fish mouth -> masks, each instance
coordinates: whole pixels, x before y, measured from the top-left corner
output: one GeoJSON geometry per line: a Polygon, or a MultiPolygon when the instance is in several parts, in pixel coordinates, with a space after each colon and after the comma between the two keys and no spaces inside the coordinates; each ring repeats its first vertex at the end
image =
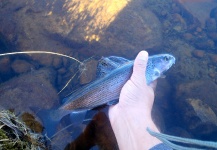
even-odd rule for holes
{"type": "Polygon", "coordinates": [[[174,57],[172,57],[172,64],[171,65],[175,64],[176,58],[174,57]]]}
{"type": "Polygon", "coordinates": [[[176,61],[175,57],[171,56],[171,58],[168,64],[168,66],[167,64],[165,68],[163,72],[162,70],[162,74],[163,74],[172,67],[172,65],[176,64],[175,63],[175,59],[176,61]]]}
{"type": "Polygon", "coordinates": [[[168,67],[168,69],[173,65],[174,65],[176,60],[174,56],[171,56],[168,67]]]}

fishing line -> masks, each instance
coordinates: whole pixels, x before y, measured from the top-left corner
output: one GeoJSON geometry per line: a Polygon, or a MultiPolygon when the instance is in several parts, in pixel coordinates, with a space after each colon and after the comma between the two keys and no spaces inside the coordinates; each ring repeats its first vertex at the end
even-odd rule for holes
{"type": "MultiPolygon", "coordinates": [[[[77,70],[75,74],[69,79],[71,80],[68,80],[68,81],[65,85],[58,93],[58,95],[65,89],[72,80],[79,72],[79,70],[77,70]]],[[[71,93],[70,92],[70,94],[71,94],[71,93]]]]}
{"type": "MultiPolygon", "coordinates": [[[[16,52],[6,53],[0,54],[0,58],[2,56],[14,55],[25,54],[50,54],[60,56],[67,58],[68,58],[75,61],[79,63],[79,65],[78,69],[74,75],[70,78],[64,86],[58,93],[58,95],[65,89],[76,75],[80,72],[80,74],[78,78],[87,70],[86,65],[85,63],[87,62],[94,57],[96,56],[93,56],[87,59],[82,62],[75,58],[70,56],[59,53],[46,51],[25,51],[23,52],[16,52]]],[[[73,125],[74,124],[71,124],[67,126],[53,135],[51,138],[55,137],[56,135],[73,125]]],[[[51,143],[51,139],[47,137],[47,138],[51,143]]],[[[40,112],[40,108],[36,113],[36,115],[39,110],[40,112]]],[[[72,93],[70,92],[68,95],[69,95],[72,93]]]]}
{"type": "Polygon", "coordinates": [[[68,58],[69,58],[76,61],[81,64],[84,64],[82,62],[77,59],[73,57],[69,56],[59,53],[52,52],[46,51],[27,51],[23,52],[15,52],[0,54],[0,56],[14,55],[19,54],[51,54],[61,56],[68,58]]]}
{"type": "Polygon", "coordinates": [[[187,138],[185,138],[174,136],[169,135],[161,133],[159,133],[155,132],[148,128],[147,129],[148,133],[153,136],[157,138],[170,147],[177,150],[206,150],[208,148],[216,149],[217,148],[217,144],[216,142],[206,141],[199,140],[187,138]],[[173,142],[178,142],[184,144],[188,144],[198,146],[204,146],[207,148],[203,148],[189,147],[183,146],[172,143],[173,142]]]}
{"type": "MultiPolygon", "coordinates": [[[[24,52],[16,52],[6,53],[0,54],[0,56],[16,55],[21,54],[50,54],[60,56],[71,59],[79,63],[80,64],[79,66],[79,70],[81,73],[82,74],[86,68],[85,65],[85,63],[84,63],[86,60],[83,62],[82,62],[75,58],[70,56],[59,53],[46,51],[26,51],[24,52]]],[[[58,93],[58,95],[66,88],[78,72],[79,71],[77,71],[64,86],[58,93]]],[[[87,59],[87,60],[91,59],[93,56],[87,59]]]]}

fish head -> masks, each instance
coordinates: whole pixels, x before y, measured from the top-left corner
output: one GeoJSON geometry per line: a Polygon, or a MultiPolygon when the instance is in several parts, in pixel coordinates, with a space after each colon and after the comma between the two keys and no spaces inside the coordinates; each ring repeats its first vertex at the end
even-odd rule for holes
{"type": "Polygon", "coordinates": [[[148,60],[146,71],[146,74],[147,84],[149,84],[153,81],[160,77],[163,77],[165,72],[174,64],[175,64],[175,57],[169,54],[160,54],[158,55],[150,56],[148,60]]]}

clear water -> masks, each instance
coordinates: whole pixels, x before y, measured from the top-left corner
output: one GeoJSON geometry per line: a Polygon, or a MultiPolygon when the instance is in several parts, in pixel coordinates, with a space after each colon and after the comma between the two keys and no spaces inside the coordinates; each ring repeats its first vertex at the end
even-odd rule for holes
{"type": "MultiPolygon", "coordinates": [[[[55,108],[61,105],[62,101],[70,92],[95,79],[95,71],[96,61],[102,56],[116,55],[130,59],[134,59],[140,50],[146,49],[150,55],[162,53],[168,53],[173,54],[176,58],[176,65],[167,72],[167,78],[158,80],[158,86],[156,92],[156,98],[153,113],[153,117],[157,124],[164,133],[206,140],[216,140],[217,124],[215,125],[217,109],[214,99],[217,80],[217,53],[216,49],[217,33],[217,28],[216,24],[217,16],[217,2],[214,0],[202,0],[198,1],[190,0],[170,0],[166,1],[158,0],[148,0],[140,1],[134,0],[112,1],[93,1],[85,0],[81,2],[79,0],[67,1],[55,1],[49,0],[29,1],[23,0],[18,2],[10,0],[2,0],[0,3],[0,53],[23,51],[50,51],[65,54],[76,58],[81,61],[83,61],[91,57],[94,61],[89,64],[82,76],[77,75],[59,95],[57,94],[71,78],[79,68],[79,63],[69,59],[47,54],[16,55],[0,57],[0,96],[1,106],[5,109],[14,109],[16,113],[28,111],[34,114],[29,107],[37,107],[41,109],[55,108]],[[209,110],[208,112],[202,112],[206,118],[213,118],[208,121],[205,120],[201,121],[201,115],[189,115],[193,109],[189,107],[189,110],[181,109],[187,107],[184,100],[189,98],[194,99],[192,106],[198,106],[196,99],[203,102],[198,108],[209,110]],[[52,71],[38,72],[36,71],[48,66],[52,71]],[[204,95],[201,86],[208,85],[204,95]],[[29,74],[18,80],[16,78],[25,74],[29,74]],[[189,81],[193,87],[199,86],[198,89],[190,88],[189,81]],[[196,90],[201,91],[195,95],[196,90]]],[[[84,125],[71,126],[62,132],[58,133],[52,141],[52,145],[57,149],[63,149],[67,143],[73,142],[82,147],[76,148],[79,149],[111,149],[117,149],[117,144],[106,116],[101,113],[96,116],[95,121],[86,120],[84,125]],[[109,140],[102,140],[107,136],[112,138],[109,140]],[[82,134],[85,127],[87,135],[82,134]],[[85,124],[89,124],[87,129],[85,124]]],[[[70,124],[70,118],[65,117],[61,122],[60,129],[64,128],[70,124]]],[[[99,108],[106,114],[106,108],[99,108]]]]}

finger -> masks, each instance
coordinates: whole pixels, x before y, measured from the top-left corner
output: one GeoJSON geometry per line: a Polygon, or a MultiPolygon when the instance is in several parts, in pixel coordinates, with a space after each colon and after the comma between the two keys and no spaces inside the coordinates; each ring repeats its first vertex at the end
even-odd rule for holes
{"type": "Polygon", "coordinates": [[[155,81],[151,82],[149,86],[155,91],[153,92],[155,92],[157,84],[157,80],[153,80],[155,81]]]}
{"type": "Polygon", "coordinates": [[[145,71],[146,73],[146,67],[148,60],[148,53],[145,51],[141,51],[137,56],[134,62],[133,73],[131,77],[131,80],[136,84],[141,85],[139,84],[143,84],[145,83],[146,85],[145,71]]]}

